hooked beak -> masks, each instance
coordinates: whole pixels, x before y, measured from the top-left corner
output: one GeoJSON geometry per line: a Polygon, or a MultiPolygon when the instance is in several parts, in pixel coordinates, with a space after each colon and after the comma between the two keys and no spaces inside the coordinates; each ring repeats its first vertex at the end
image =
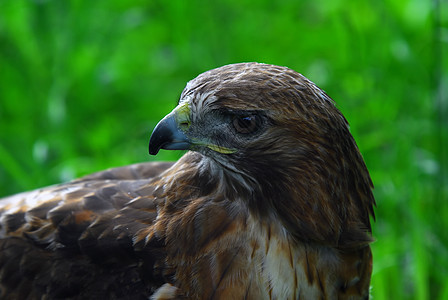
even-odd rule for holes
{"type": "Polygon", "coordinates": [[[156,155],[160,149],[173,150],[194,150],[198,151],[199,148],[205,147],[222,154],[231,154],[236,152],[237,150],[194,138],[189,138],[185,133],[191,126],[189,102],[182,102],[173,111],[162,119],[156,126],[150,138],[149,145],[149,154],[156,155]]]}
{"type": "Polygon", "coordinates": [[[179,128],[176,116],[176,111],[173,111],[162,119],[156,126],[150,138],[149,145],[149,154],[154,155],[158,153],[160,149],[173,150],[188,150],[191,145],[190,141],[183,131],[179,128]]]}

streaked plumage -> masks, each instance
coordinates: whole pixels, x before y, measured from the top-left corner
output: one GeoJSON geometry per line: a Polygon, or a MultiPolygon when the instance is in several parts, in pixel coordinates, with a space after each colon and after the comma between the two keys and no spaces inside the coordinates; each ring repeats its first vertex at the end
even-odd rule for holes
{"type": "Polygon", "coordinates": [[[372,260],[369,244],[372,240],[370,221],[375,203],[369,174],[344,117],[325,93],[306,78],[288,68],[256,63],[227,65],[204,73],[187,84],[177,107],[158,124],[151,137],[149,151],[154,155],[161,149],[190,149],[177,163],[144,163],[100,172],[71,182],[5,198],[0,203],[0,293],[4,299],[147,299],[150,295],[154,299],[368,299],[372,260]]]}

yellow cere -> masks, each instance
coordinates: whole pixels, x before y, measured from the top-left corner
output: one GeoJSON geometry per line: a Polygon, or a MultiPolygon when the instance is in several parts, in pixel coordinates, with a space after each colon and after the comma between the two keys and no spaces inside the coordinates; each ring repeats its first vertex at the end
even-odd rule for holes
{"type": "Polygon", "coordinates": [[[180,104],[174,109],[177,124],[184,130],[188,129],[191,123],[190,118],[190,110],[188,102],[184,102],[180,104]]]}

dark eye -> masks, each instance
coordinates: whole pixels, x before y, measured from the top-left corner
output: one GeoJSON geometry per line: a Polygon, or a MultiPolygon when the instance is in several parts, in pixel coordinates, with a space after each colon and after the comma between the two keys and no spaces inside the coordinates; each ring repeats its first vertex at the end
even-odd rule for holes
{"type": "Polygon", "coordinates": [[[235,116],[233,120],[233,125],[236,131],[243,134],[251,133],[257,130],[259,126],[260,120],[259,122],[259,117],[256,115],[244,115],[242,116],[235,116]]]}

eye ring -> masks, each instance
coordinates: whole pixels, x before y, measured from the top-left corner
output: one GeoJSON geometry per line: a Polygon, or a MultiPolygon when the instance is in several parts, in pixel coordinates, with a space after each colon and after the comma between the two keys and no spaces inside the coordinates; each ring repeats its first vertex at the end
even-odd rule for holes
{"type": "Polygon", "coordinates": [[[233,126],[237,132],[243,134],[247,134],[251,133],[255,131],[259,128],[259,122],[260,124],[259,117],[256,115],[242,115],[240,116],[236,116],[234,117],[232,122],[233,126]]]}

